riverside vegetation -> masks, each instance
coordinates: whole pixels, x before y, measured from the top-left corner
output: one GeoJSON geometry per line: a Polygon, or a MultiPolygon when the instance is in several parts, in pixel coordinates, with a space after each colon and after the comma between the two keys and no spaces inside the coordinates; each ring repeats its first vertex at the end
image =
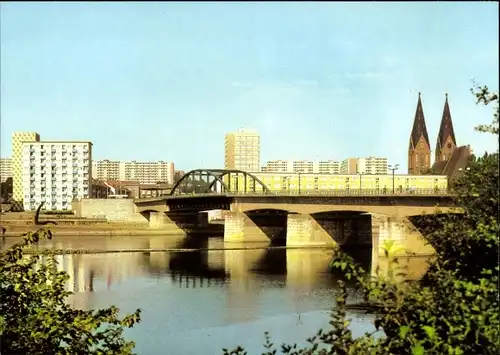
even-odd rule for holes
{"type": "MultiPolygon", "coordinates": [[[[376,309],[375,327],[383,332],[383,336],[375,336],[371,332],[355,339],[348,327],[349,321],[346,317],[346,303],[347,293],[344,281],[339,281],[340,290],[332,314],[329,329],[319,331],[306,341],[308,345],[281,344],[281,353],[294,355],[319,354],[353,355],[370,354],[431,354],[500,354],[500,330],[498,282],[499,272],[498,259],[499,171],[498,152],[478,158],[473,158],[464,174],[453,186],[457,204],[462,210],[460,215],[439,215],[423,218],[416,222],[423,231],[426,238],[436,251],[426,276],[418,282],[398,281],[397,259],[392,257],[394,245],[385,245],[390,266],[387,273],[372,278],[346,254],[337,251],[332,267],[341,271],[349,282],[355,281],[364,294],[366,301],[376,309]]],[[[57,270],[54,258],[49,255],[26,255],[25,250],[43,238],[51,238],[50,230],[43,228],[23,235],[23,240],[0,254],[0,354],[115,354],[119,355],[132,354],[134,342],[124,340],[123,328],[133,326],[140,321],[140,310],[120,318],[117,307],[88,311],[72,309],[65,300],[71,294],[63,289],[68,275],[57,270]]],[[[476,127],[480,131],[498,135],[498,95],[489,92],[487,87],[474,87],[478,103],[495,105],[492,125],[476,127]]],[[[265,333],[265,355],[277,354],[269,334],[265,333]]],[[[242,348],[231,350],[223,349],[224,354],[244,355],[246,351],[242,348]]]]}

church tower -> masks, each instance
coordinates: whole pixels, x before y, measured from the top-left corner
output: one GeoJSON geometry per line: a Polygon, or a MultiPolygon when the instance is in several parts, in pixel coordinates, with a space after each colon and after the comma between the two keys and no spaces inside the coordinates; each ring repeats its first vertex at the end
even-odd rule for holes
{"type": "Polygon", "coordinates": [[[418,100],[412,131],[410,136],[408,156],[408,174],[413,175],[420,175],[427,172],[430,168],[430,153],[431,155],[430,143],[427,132],[421,99],[421,95],[419,92],[418,96],[418,100]]]}
{"type": "Polygon", "coordinates": [[[446,98],[439,132],[437,139],[435,154],[435,162],[446,161],[450,159],[453,153],[457,146],[452,121],[448,100],[448,94],[446,94],[446,98]]]}

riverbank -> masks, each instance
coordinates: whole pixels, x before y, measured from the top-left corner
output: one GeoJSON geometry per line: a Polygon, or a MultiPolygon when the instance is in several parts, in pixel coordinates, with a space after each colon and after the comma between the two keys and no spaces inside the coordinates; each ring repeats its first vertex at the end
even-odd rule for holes
{"type": "MultiPolygon", "coordinates": [[[[133,236],[164,235],[175,235],[184,234],[187,232],[175,227],[158,229],[151,228],[147,225],[127,224],[120,224],[102,223],[104,224],[82,225],[37,225],[33,224],[15,225],[2,224],[5,229],[3,237],[10,238],[19,238],[22,234],[42,228],[48,228],[52,232],[53,236],[64,237],[104,236],[133,236]]],[[[189,231],[190,233],[205,234],[213,235],[218,233],[215,229],[210,228],[197,231],[189,231]]]]}

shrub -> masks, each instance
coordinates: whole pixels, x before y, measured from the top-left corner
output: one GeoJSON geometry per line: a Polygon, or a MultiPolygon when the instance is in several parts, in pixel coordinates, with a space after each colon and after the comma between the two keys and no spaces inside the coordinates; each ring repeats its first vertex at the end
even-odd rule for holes
{"type": "Polygon", "coordinates": [[[57,263],[52,256],[47,256],[45,261],[41,262],[41,255],[27,255],[23,252],[33,244],[44,238],[51,238],[50,230],[40,229],[23,235],[23,240],[0,254],[0,349],[3,354],[22,354],[39,355],[62,354],[114,354],[123,355],[132,353],[134,342],[125,341],[122,335],[124,327],[131,327],[141,319],[139,309],[134,314],[119,318],[117,307],[97,310],[82,310],[74,309],[67,304],[66,300],[72,293],[64,290],[68,274],[56,269],[57,263]]]}
{"type": "MultiPolygon", "coordinates": [[[[431,266],[423,281],[417,282],[398,282],[394,268],[398,265],[391,253],[391,245],[386,245],[386,255],[391,266],[387,274],[371,277],[348,256],[337,250],[333,266],[343,271],[347,279],[354,279],[364,292],[366,301],[374,306],[378,313],[374,322],[375,328],[383,331],[384,337],[375,337],[370,333],[355,339],[347,328],[350,322],[346,318],[346,286],[340,281],[336,307],[333,311],[329,331],[320,331],[308,340],[310,346],[300,349],[295,345],[281,345],[282,354],[340,354],[344,355],[387,354],[437,355],[448,354],[500,354],[500,333],[498,285],[499,279],[498,253],[499,247],[498,152],[472,160],[469,168],[453,187],[456,203],[462,210],[463,214],[423,218],[422,226],[425,238],[437,250],[431,261],[431,266]]],[[[498,135],[498,96],[489,92],[487,87],[475,87],[477,101],[484,104],[495,103],[494,116],[492,125],[479,126],[477,130],[498,135]]],[[[278,353],[266,332],[265,355],[278,353]]],[[[231,351],[223,349],[224,354],[247,354],[241,347],[231,351]]]]}

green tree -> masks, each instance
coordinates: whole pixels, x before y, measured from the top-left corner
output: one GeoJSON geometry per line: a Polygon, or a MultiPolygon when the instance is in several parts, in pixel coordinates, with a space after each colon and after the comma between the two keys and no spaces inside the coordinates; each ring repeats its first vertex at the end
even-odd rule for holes
{"type": "Polygon", "coordinates": [[[7,202],[12,194],[13,190],[13,182],[12,177],[8,177],[4,182],[0,183],[0,197],[4,200],[2,201],[7,202]]]}
{"type": "Polygon", "coordinates": [[[116,307],[97,310],[82,310],[74,309],[65,301],[72,293],[64,290],[68,276],[65,272],[57,270],[57,263],[52,255],[27,255],[25,250],[44,238],[51,238],[50,230],[40,229],[23,235],[23,240],[0,254],[0,351],[4,354],[22,354],[39,355],[62,354],[132,354],[134,343],[123,338],[123,327],[131,327],[141,319],[139,309],[133,314],[120,318],[116,307]]]}
{"type": "MultiPolygon", "coordinates": [[[[377,314],[374,324],[376,328],[382,330],[384,335],[376,338],[373,332],[354,339],[348,327],[349,321],[346,317],[346,286],[340,281],[340,290],[336,306],[332,312],[331,328],[307,339],[310,345],[303,348],[293,345],[281,345],[282,354],[343,354],[347,355],[386,354],[436,355],[447,354],[500,354],[500,327],[498,287],[499,277],[498,255],[499,241],[498,151],[470,161],[469,169],[452,187],[456,195],[456,203],[461,208],[460,215],[444,215],[421,219],[419,223],[427,240],[436,250],[426,277],[418,282],[399,282],[394,272],[397,263],[391,253],[391,245],[385,246],[390,267],[387,273],[371,277],[348,256],[339,250],[333,263],[333,267],[342,271],[348,280],[354,279],[364,293],[366,301],[373,305],[377,314]]],[[[487,87],[476,86],[474,90],[479,104],[494,104],[494,115],[492,125],[478,126],[477,130],[498,135],[498,95],[490,93],[487,87]]],[[[276,350],[266,333],[266,354],[276,354],[276,350]]],[[[232,351],[224,350],[224,354],[246,354],[242,347],[232,351]]]]}

